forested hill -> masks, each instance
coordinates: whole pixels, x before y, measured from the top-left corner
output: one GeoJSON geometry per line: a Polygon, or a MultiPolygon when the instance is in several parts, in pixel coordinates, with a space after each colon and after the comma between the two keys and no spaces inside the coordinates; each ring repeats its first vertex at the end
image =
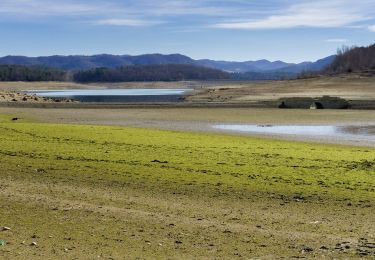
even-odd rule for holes
{"type": "Polygon", "coordinates": [[[348,48],[350,47],[345,47],[338,51],[337,55],[333,62],[327,68],[327,69],[323,71],[327,74],[338,74],[356,72],[375,71],[375,44],[365,47],[356,47],[348,48]]]}
{"type": "Polygon", "coordinates": [[[121,82],[144,81],[169,81],[192,80],[221,80],[230,79],[232,75],[231,74],[220,70],[190,65],[172,64],[167,65],[136,65],[110,69],[111,68],[100,68],[75,72],[56,69],[39,66],[5,65],[0,65],[0,81],[75,81],[84,83],[85,82],[121,82]]]}
{"type": "Polygon", "coordinates": [[[229,61],[221,61],[206,59],[196,60],[184,55],[178,54],[162,55],[164,54],[147,54],[135,56],[125,55],[115,55],[101,54],[103,55],[84,56],[80,55],[68,56],[54,56],[36,57],[14,56],[8,56],[0,58],[0,64],[27,65],[41,65],[53,68],[76,71],[77,70],[85,70],[99,68],[115,68],[133,65],[156,65],[177,64],[201,66],[235,73],[256,72],[274,72],[293,73],[297,74],[303,71],[318,71],[322,69],[332,61],[333,56],[324,58],[315,62],[303,62],[297,64],[280,61],[273,61],[263,60],[239,62],[229,61]]]}
{"type": "Polygon", "coordinates": [[[113,69],[105,68],[99,68],[75,73],[73,77],[74,81],[83,83],[94,82],[122,82],[145,81],[170,81],[193,80],[219,80],[230,79],[231,74],[220,70],[190,65],[174,64],[175,65],[168,64],[166,65],[139,65],[122,67],[113,69]]]}
{"type": "Polygon", "coordinates": [[[0,81],[64,81],[68,80],[68,73],[64,71],[40,66],[32,66],[10,65],[0,65],[0,81]]]}

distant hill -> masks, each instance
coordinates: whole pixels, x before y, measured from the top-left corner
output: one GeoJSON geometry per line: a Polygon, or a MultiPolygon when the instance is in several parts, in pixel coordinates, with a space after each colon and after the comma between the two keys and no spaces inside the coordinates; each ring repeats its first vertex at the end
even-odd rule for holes
{"type": "Polygon", "coordinates": [[[338,74],[356,72],[375,71],[375,44],[365,47],[354,47],[350,48],[348,47],[344,47],[340,50],[339,50],[337,55],[331,64],[323,71],[327,74],[338,74]]]}
{"type": "Polygon", "coordinates": [[[73,81],[82,83],[99,82],[125,82],[148,81],[172,81],[195,80],[223,80],[230,79],[231,74],[220,70],[192,65],[180,64],[174,64],[170,65],[166,64],[162,65],[137,65],[114,68],[97,68],[85,71],[76,72],[73,77],[73,81]]]}
{"type": "Polygon", "coordinates": [[[104,55],[82,56],[56,56],[36,57],[14,56],[7,56],[0,59],[0,64],[30,65],[40,65],[67,70],[84,70],[103,67],[106,68],[114,68],[131,65],[141,65],[174,64],[192,64],[195,62],[188,57],[179,54],[165,55],[157,54],[133,56],[125,55],[112,55],[102,54],[104,55]]]}
{"type": "Polygon", "coordinates": [[[124,55],[115,55],[101,54],[103,55],[83,56],[57,56],[35,57],[13,56],[7,56],[0,59],[0,64],[29,65],[40,65],[67,70],[85,70],[97,68],[115,68],[133,65],[160,65],[173,64],[194,65],[223,70],[223,71],[240,73],[247,72],[274,72],[293,73],[297,74],[305,70],[312,70],[316,71],[321,70],[332,61],[334,56],[331,56],[315,62],[306,62],[297,64],[278,61],[273,62],[265,60],[238,62],[208,60],[210,59],[195,60],[189,57],[179,54],[164,55],[160,54],[148,54],[136,56],[124,55]]]}
{"type": "Polygon", "coordinates": [[[291,63],[287,63],[280,61],[271,62],[267,60],[250,61],[240,62],[218,61],[210,60],[207,59],[203,60],[196,60],[195,63],[203,66],[208,67],[224,70],[224,71],[240,73],[247,72],[261,72],[277,70],[287,67],[295,65],[291,63]]]}
{"type": "Polygon", "coordinates": [[[305,62],[286,67],[283,68],[278,70],[280,72],[295,73],[297,74],[306,71],[314,71],[312,72],[320,71],[324,69],[328,66],[335,60],[336,56],[337,55],[332,55],[325,58],[319,60],[315,62],[305,62]]]}
{"type": "Polygon", "coordinates": [[[255,80],[259,81],[266,80],[279,80],[294,79],[298,76],[297,74],[292,72],[274,71],[264,71],[262,72],[249,72],[235,73],[231,73],[231,78],[234,80],[255,80]]]}

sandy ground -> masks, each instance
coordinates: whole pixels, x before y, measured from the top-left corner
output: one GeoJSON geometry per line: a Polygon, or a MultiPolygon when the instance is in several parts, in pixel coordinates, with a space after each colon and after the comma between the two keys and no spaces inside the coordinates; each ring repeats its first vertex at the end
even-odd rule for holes
{"type": "Polygon", "coordinates": [[[354,145],[361,146],[375,146],[375,140],[360,141],[356,140],[344,140],[337,138],[329,138],[308,136],[306,137],[287,135],[263,134],[250,134],[234,132],[230,132],[213,128],[212,126],[218,124],[260,124],[283,125],[375,125],[375,114],[373,111],[357,110],[295,110],[228,108],[189,108],[131,109],[54,109],[32,108],[10,108],[0,107],[0,114],[8,114],[14,117],[27,119],[44,122],[101,125],[113,125],[152,128],[171,130],[185,131],[227,133],[227,134],[246,135],[292,140],[354,145]]]}
{"type": "Polygon", "coordinates": [[[354,252],[367,252],[367,258],[371,259],[374,228],[369,221],[357,221],[364,216],[372,216],[372,208],[363,203],[350,206],[339,202],[301,201],[286,198],[282,199],[262,195],[225,192],[207,193],[203,195],[199,191],[185,187],[177,191],[168,187],[132,187],[128,184],[126,189],[102,186],[91,187],[87,184],[75,185],[71,183],[45,181],[41,182],[5,180],[0,191],[3,207],[12,209],[20,204],[19,217],[13,218],[5,211],[11,230],[2,233],[3,237],[10,241],[7,247],[8,251],[2,252],[6,259],[96,259],[123,259],[125,254],[131,259],[182,259],[247,259],[258,256],[262,259],[276,259],[281,255],[290,259],[297,258],[336,259],[343,257],[360,257],[354,252]],[[22,214],[25,210],[33,211],[34,224],[25,225],[27,217],[22,214]],[[96,225],[89,225],[85,223],[92,221],[96,216],[96,225]],[[49,221],[43,225],[37,218],[49,221]],[[34,241],[38,246],[30,246],[34,241]],[[37,229],[44,225],[45,230],[37,229]],[[81,239],[86,234],[86,240],[81,239]]]}
{"type": "Polygon", "coordinates": [[[281,98],[294,97],[321,97],[325,95],[339,97],[349,100],[375,100],[375,77],[368,77],[357,75],[351,75],[349,76],[325,77],[319,78],[299,80],[271,81],[267,82],[229,82],[224,85],[213,87],[208,87],[197,95],[191,97],[187,100],[193,101],[208,102],[235,102],[271,100],[277,100],[281,98]]]}
{"type": "Polygon", "coordinates": [[[72,103],[72,102],[76,103],[75,101],[67,99],[65,100],[59,100],[57,101],[51,98],[43,97],[39,97],[35,95],[30,95],[23,93],[18,92],[2,91],[4,92],[0,92],[0,105],[2,102],[9,103],[13,103],[18,104],[16,103],[22,104],[22,105],[31,103],[34,104],[56,103],[57,102],[68,103],[72,103]]]}

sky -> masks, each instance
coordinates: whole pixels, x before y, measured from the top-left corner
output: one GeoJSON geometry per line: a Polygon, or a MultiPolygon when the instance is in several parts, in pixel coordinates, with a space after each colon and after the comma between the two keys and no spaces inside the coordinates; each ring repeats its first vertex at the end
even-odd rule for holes
{"type": "Polygon", "coordinates": [[[133,55],[152,53],[172,54],[179,53],[198,59],[208,58],[218,60],[241,61],[265,59],[292,62],[313,61],[336,53],[337,49],[342,46],[365,46],[375,43],[375,0],[225,0],[70,0],[0,0],[0,56],[13,55],[39,56],[58,55],[128,54],[133,55]]]}

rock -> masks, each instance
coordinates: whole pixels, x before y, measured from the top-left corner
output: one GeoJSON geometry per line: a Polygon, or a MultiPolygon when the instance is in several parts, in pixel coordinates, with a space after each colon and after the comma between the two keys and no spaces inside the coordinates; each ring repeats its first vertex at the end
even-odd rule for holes
{"type": "Polygon", "coordinates": [[[27,97],[23,97],[22,100],[23,101],[27,101],[28,100],[27,97]]]}
{"type": "Polygon", "coordinates": [[[365,247],[370,248],[372,249],[375,249],[375,243],[366,243],[361,246],[365,247]]]}
{"type": "Polygon", "coordinates": [[[156,159],[150,162],[155,163],[166,164],[169,162],[167,161],[161,161],[156,159]]]}
{"type": "Polygon", "coordinates": [[[306,199],[304,197],[300,195],[297,195],[293,197],[294,200],[298,202],[303,201],[306,199]]]}
{"type": "Polygon", "coordinates": [[[34,170],[38,173],[45,173],[47,172],[43,169],[38,168],[34,170]]]}
{"type": "Polygon", "coordinates": [[[6,241],[4,240],[0,240],[0,246],[5,246],[6,245],[6,241]]]}
{"type": "Polygon", "coordinates": [[[308,253],[313,251],[313,249],[312,248],[307,246],[303,246],[301,252],[302,253],[308,253]]]}
{"type": "Polygon", "coordinates": [[[12,121],[17,121],[19,119],[17,118],[12,118],[12,121]]]}
{"type": "Polygon", "coordinates": [[[37,243],[35,242],[33,242],[29,245],[32,246],[37,246],[37,243]]]}
{"type": "Polygon", "coordinates": [[[10,231],[12,229],[10,228],[5,226],[1,229],[4,231],[10,231]]]}

